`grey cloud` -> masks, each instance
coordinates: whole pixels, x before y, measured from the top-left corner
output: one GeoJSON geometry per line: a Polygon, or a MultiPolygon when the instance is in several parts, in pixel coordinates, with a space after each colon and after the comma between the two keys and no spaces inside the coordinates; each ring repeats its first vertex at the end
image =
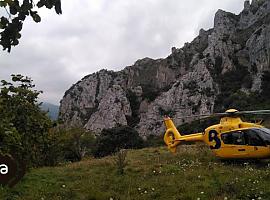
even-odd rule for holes
{"type": "Polygon", "coordinates": [[[226,0],[222,1],[210,0],[191,0],[187,1],[171,0],[146,0],[142,1],[130,0],[95,0],[83,1],[63,0],[63,16],[57,16],[53,11],[41,10],[42,22],[37,25],[29,19],[25,24],[20,45],[14,48],[11,54],[0,52],[0,79],[7,79],[11,73],[20,73],[32,77],[38,88],[37,89],[44,90],[41,100],[54,103],[58,103],[64,93],[72,84],[76,82],[84,76],[103,68],[118,70],[132,64],[138,59],[145,57],[150,57],[154,58],[165,57],[169,54],[172,46],[181,47],[185,42],[190,41],[197,35],[200,28],[211,28],[215,11],[219,8],[230,11],[239,12],[243,6],[243,0],[226,0]]]}

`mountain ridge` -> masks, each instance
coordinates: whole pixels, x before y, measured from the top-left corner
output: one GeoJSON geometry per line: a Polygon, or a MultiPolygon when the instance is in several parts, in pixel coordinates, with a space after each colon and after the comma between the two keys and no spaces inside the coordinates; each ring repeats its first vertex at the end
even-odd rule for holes
{"type": "Polygon", "coordinates": [[[51,103],[46,102],[42,102],[42,104],[40,106],[41,110],[46,111],[44,112],[48,112],[48,116],[51,118],[49,119],[56,120],[58,119],[59,110],[59,106],[51,103]]]}
{"type": "Polygon", "coordinates": [[[177,125],[186,122],[177,118],[197,114],[209,114],[215,111],[221,110],[233,105],[245,97],[250,104],[257,98],[257,94],[264,96],[270,95],[267,93],[268,89],[270,65],[270,2],[265,0],[255,0],[251,2],[245,1],[243,11],[238,15],[221,10],[216,11],[214,22],[214,28],[207,30],[201,29],[198,36],[190,43],[186,43],[181,49],[173,47],[170,55],[163,59],[144,58],[136,61],[133,66],[128,66],[122,70],[117,72],[104,70],[88,75],[67,90],[60,104],[60,117],[67,126],[82,126],[89,130],[99,133],[102,129],[122,125],[129,125],[135,128],[143,137],[152,134],[161,134],[164,130],[161,120],[163,115],[169,115],[176,118],[177,125]]]}

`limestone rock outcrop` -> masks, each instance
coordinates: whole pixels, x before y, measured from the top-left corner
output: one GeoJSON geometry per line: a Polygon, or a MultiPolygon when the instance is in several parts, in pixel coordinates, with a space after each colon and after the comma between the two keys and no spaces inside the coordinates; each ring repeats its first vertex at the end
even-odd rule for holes
{"type": "Polygon", "coordinates": [[[264,0],[253,0],[252,3],[245,1],[243,12],[238,15],[220,10],[216,13],[213,28],[208,30],[201,29],[198,36],[190,43],[186,43],[181,49],[173,47],[170,55],[163,59],[156,59],[146,58],[136,61],[134,65],[129,66],[118,72],[103,70],[87,76],[67,90],[61,102],[60,111],[60,117],[67,126],[82,126],[98,134],[102,129],[122,125],[129,125],[138,130],[142,137],[146,137],[151,134],[162,134],[164,130],[161,118],[165,115],[173,116],[177,124],[186,122],[183,117],[192,115],[209,114],[222,107],[224,97],[230,93],[243,92],[248,95],[253,92],[263,92],[264,77],[270,70],[270,1],[264,0]]]}

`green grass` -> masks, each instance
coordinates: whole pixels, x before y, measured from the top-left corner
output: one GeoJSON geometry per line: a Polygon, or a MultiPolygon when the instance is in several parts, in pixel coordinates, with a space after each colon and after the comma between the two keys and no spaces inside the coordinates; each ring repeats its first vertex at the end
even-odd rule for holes
{"type": "Polygon", "coordinates": [[[262,161],[259,163],[254,163],[245,161],[241,162],[226,162],[216,159],[208,148],[203,145],[181,145],[176,155],[171,154],[165,147],[141,149],[142,150],[129,150],[127,156],[128,165],[125,169],[125,175],[118,175],[113,156],[100,159],[89,158],[77,163],[66,164],[58,167],[47,167],[35,169],[31,169],[25,176],[21,182],[11,189],[4,188],[0,188],[0,199],[46,200],[75,199],[83,199],[87,200],[96,199],[100,200],[119,199],[159,199],[210,200],[237,199],[270,199],[270,169],[269,160],[262,161]]]}

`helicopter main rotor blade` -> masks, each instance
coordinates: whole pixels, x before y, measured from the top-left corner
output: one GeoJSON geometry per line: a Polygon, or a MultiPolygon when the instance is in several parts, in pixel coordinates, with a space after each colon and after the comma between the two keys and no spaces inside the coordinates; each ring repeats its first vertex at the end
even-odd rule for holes
{"type": "Polygon", "coordinates": [[[258,110],[254,111],[241,111],[235,113],[237,114],[270,114],[270,110],[258,110]]]}
{"type": "Polygon", "coordinates": [[[205,119],[214,117],[218,117],[235,116],[248,114],[261,115],[270,115],[270,110],[263,110],[247,111],[237,111],[237,110],[234,112],[225,112],[221,113],[205,114],[193,115],[177,117],[172,117],[175,119],[181,119],[194,118],[205,119]]]}
{"type": "Polygon", "coordinates": [[[178,117],[172,117],[175,119],[179,119],[194,118],[198,118],[198,117],[203,119],[206,118],[216,117],[225,116],[229,114],[227,113],[216,113],[212,114],[207,114],[193,115],[178,117]]]}
{"type": "Polygon", "coordinates": [[[191,115],[189,116],[175,117],[172,118],[176,119],[180,119],[191,118],[204,117],[209,117],[212,115],[191,115]]]}

